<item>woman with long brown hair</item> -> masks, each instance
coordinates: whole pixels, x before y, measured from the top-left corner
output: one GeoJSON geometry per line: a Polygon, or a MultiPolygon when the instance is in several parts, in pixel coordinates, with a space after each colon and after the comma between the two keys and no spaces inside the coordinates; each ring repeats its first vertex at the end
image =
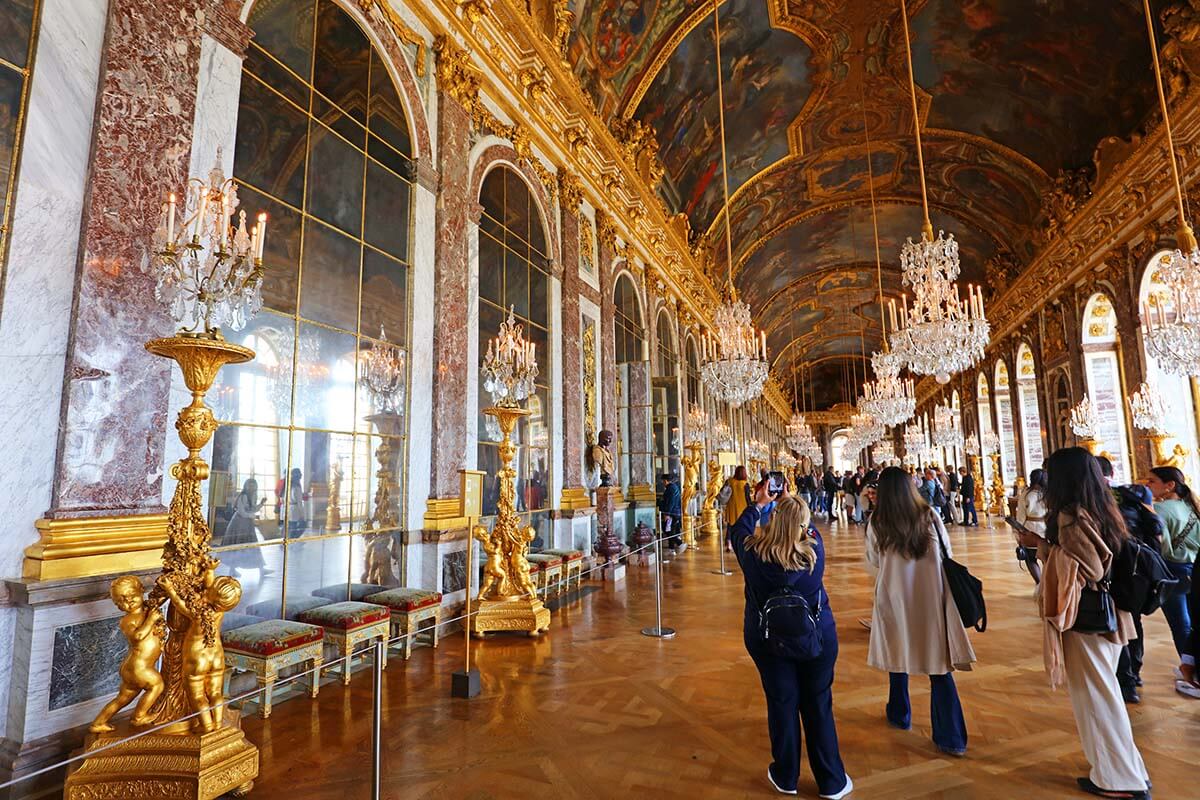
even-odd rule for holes
{"type": "Polygon", "coordinates": [[[821,798],[840,800],[854,788],[841,760],[832,705],[832,686],[838,649],[836,627],[823,585],[824,549],[820,535],[811,524],[811,512],[806,503],[785,491],[774,498],[765,480],[757,486],[753,501],[730,528],[730,536],[745,583],[744,643],[759,672],[767,703],[767,717],[773,760],[768,769],[768,780],[779,793],[797,795],[802,737],[807,737],[808,760],[821,798]],[[802,597],[815,615],[821,638],[820,655],[802,660],[783,657],[772,651],[763,637],[760,617],[769,599],[785,588],[802,597]],[[769,522],[758,527],[764,509],[774,501],[775,507],[769,522]]]}
{"type": "Polygon", "coordinates": [[[942,552],[951,555],[950,543],[940,516],[920,497],[911,477],[900,467],[887,467],[880,475],[877,490],[877,505],[870,518],[866,535],[866,558],[877,571],[868,659],[869,665],[890,674],[890,694],[885,713],[889,723],[904,730],[911,729],[911,707],[908,689],[909,674],[929,675],[931,685],[932,739],[940,751],[957,756],[965,754],[968,738],[962,708],[951,672],[956,669],[969,669],[976,658],[942,571],[942,552]]]}
{"type": "Polygon", "coordinates": [[[1046,462],[1047,483],[1045,499],[1047,509],[1045,540],[1025,534],[1024,546],[1037,545],[1044,568],[1038,603],[1044,622],[1044,657],[1052,688],[1066,681],[1083,749],[1091,767],[1089,776],[1076,779],[1082,790],[1104,797],[1139,799],[1148,797],[1149,776],[1133,739],[1130,722],[1116,674],[1121,649],[1135,634],[1132,617],[1126,611],[1116,610],[1115,630],[1107,633],[1076,631],[1084,588],[1095,590],[1110,577],[1113,563],[1129,533],[1097,460],[1081,447],[1056,450],[1046,462]]]}
{"type": "Polygon", "coordinates": [[[1163,522],[1162,554],[1172,575],[1180,580],[1187,578],[1191,585],[1190,593],[1173,593],[1162,601],[1162,610],[1171,630],[1175,646],[1181,661],[1176,689],[1181,693],[1194,698],[1200,697],[1200,689],[1195,662],[1195,629],[1198,602],[1194,572],[1200,552],[1200,511],[1195,494],[1186,483],[1183,473],[1177,467],[1153,467],[1147,479],[1147,485],[1155,499],[1154,507],[1163,522]]]}

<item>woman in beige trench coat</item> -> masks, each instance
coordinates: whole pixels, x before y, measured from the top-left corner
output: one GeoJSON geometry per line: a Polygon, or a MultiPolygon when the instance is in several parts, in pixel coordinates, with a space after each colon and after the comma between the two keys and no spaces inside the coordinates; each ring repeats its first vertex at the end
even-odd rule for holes
{"type": "Polygon", "coordinates": [[[932,738],[939,750],[958,757],[966,753],[967,733],[962,709],[951,672],[956,669],[969,669],[976,658],[943,575],[941,548],[951,555],[949,539],[939,515],[920,497],[910,477],[899,467],[889,467],[879,476],[878,503],[867,530],[867,560],[877,571],[868,665],[890,673],[890,695],[885,714],[890,724],[907,731],[911,726],[911,708],[908,691],[908,675],[930,675],[932,738]]]}

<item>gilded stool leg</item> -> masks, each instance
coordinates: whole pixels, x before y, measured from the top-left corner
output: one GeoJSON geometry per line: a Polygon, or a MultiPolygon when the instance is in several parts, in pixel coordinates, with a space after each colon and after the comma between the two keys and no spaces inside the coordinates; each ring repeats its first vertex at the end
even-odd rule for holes
{"type": "Polygon", "coordinates": [[[403,633],[403,654],[405,662],[410,659],[412,650],[414,636],[415,636],[409,614],[405,613],[401,619],[401,625],[403,633]]]}
{"type": "Polygon", "coordinates": [[[342,679],[344,687],[350,685],[350,668],[353,649],[353,642],[348,634],[342,641],[342,679]]]}
{"type": "Polygon", "coordinates": [[[382,638],[384,646],[379,649],[381,662],[380,665],[381,671],[386,670],[388,655],[387,641],[388,635],[388,629],[386,628],[378,635],[382,638]]]}
{"type": "Polygon", "coordinates": [[[432,646],[435,650],[438,647],[440,630],[440,610],[436,610],[433,617],[432,636],[432,646]]]}
{"type": "Polygon", "coordinates": [[[312,671],[310,674],[310,697],[315,699],[318,695],[320,686],[320,677],[323,661],[323,657],[319,655],[312,659],[312,671]]]}
{"type": "Polygon", "coordinates": [[[256,676],[258,686],[260,690],[260,705],[259,714],[262,719],[266,719],[270,717],[272,706],[272,699],[273,687],[277,677],[275,671],[269,671],[262,675],[256,676]]]}

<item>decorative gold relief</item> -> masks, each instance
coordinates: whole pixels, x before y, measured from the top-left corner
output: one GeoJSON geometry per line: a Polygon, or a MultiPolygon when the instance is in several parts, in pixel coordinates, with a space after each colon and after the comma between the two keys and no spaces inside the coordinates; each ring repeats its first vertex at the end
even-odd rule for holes
{"type": "Polygon", "coordinates": [[[98,517],[67,519],[38,519],[35,524],[40,534],[39,541],[25,550],[23,577],[32,580],[58,580],[151,569],[161,561],[162,549],[166,540],[167,514],[155,514],[123,517],[98,517]]]}
{"type": "MultiPolygon", "coordinates": [[[[577,177],[569,172],[563,170],[558,173],[558,182],[560,201],[565,212],[573,214],[577,214],[583,198],[582,187],[577,177]]],[[[584,227],[588,228],[588,242],[590,246],[590,226],[586,224],[586,221],[581,219],[579,224],[580,232],[580,246],[582,251],[584,244],[584,227]]]]}
{"type": "Polygon", "coordinates": [[[585,443],[589,444],[596,441],[597,418],[596,369],[596,356],[595,325],[585,316],[583,320],[582,343],[582,357],[585,443]]]}
{"type": "Polygon", "coordinates": [[[369,13],[372,8],[377,8],[392,30],[395,36],[402,42],[416,47],[415,68],[416,77],[424,77],[426,72],[426,44],[423,38],[405,23],[387,0],[359,0],[359,6],[364,13],[369,13]]]}

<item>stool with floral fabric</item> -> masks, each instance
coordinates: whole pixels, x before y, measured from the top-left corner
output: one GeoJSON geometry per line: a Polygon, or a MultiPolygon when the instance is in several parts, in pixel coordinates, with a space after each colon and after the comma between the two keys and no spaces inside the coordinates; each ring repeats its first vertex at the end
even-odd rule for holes
{"type": "Polygon", "coordinates": [[[552,585],[556,587],[556,592],[563,573],[563,558],[543,552],[541,553],[531,553],[526,556],[531,565],[537,564],[540,568],[537,581],[542,592],[548,596],[552,585]]]}
{"type": "Polygon", "coordinates": [[[402,648],[405,661],[410,658],[413,645],[424,623],[425,630],[430,636],[432,648],[438,647],[442,594],[436,591],[403,587],[398,587],[370,594],[364,598],[365,602],[386,606],[391,611],[391,633],[393,637],[403,636],[402,648]]]}
{"type": "Polygon", "coordinates": [[[562,559],[564,578],[564,589],[569,590],[571,581],[574,575],[576,589],[580,589],[584,556],[582,551],[570,549],[550,549],[542,551],[546,555],[556,556],[562,559]]]}
{"type": "Polygon", "coordinates": [[[221,633],[226,668],[225,675],[225,695],[229,695],[229,683],[234,670],[254,673],[261,692],[258,714],[264,719],[271,715],[273,687],[281,670],[297,665],[312,665],[309,680],[310,697],[316,698],[319,690],[319,676],[323,658],[324,629],[316,625],[286,620],[272,619],[228,630],[221,633]]]}
{"type": "MultiPolygon", "coordinates": [[[[389,635],[390,611],[386,606],[354,601],[346,601],[319,606],[299,615],[299,621],[322,627],[327,640],[337,648],[342,666],[342,679],[344,686],[350,683],[350,664],[356,645],[381,638],[386,644],[389,635]]],[[[386,670],[387,650],[386,646],[382,649],[381,668],[386,670]]]]}

